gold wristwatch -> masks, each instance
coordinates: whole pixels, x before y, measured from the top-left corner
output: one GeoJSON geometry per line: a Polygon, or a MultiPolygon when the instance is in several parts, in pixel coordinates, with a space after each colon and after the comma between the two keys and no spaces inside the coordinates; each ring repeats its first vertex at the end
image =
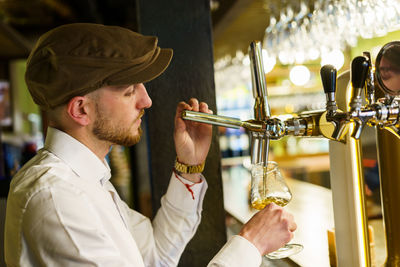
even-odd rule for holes
{"type": "Polygon", "coordinates": [[[187,165],[182,163],[178,161],[178,158],[176,158],[175,163],[175,167],[174,165],[175,170],[181,173],[185,173],[189,174],[194,173],[200,173],[204,170],[205,164],[205,162],[202,163],[198,165],[187,165]]]}

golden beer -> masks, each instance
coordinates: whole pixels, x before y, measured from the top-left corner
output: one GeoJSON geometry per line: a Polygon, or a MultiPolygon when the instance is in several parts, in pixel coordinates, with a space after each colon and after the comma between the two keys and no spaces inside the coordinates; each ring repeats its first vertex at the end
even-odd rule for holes
{"type": "Polygon", "coordinates": [[[289,200],[285,198],[275,197],[266,197],[268,198],[260,199],[254,199],[251,204],[252,208],[259,210],[263,209],[263,208],[271,203],[274,203],[282,207],[288,204],[289,200]]]}

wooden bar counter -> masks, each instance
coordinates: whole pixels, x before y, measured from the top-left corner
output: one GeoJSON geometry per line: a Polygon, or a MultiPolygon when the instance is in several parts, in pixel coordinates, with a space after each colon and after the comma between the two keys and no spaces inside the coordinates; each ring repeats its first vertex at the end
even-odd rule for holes
{"type": "MultiPolygon", "coordinates": [[[[294,215],[298,227],[291,243],[298,243],[304,246],[303,251],[291,257],[294,262],[301,266],[308,266],[313,267],[317,266],[322,267],[329,266],[329,259],[327,235],[327,230],[333,228],[334,224],[332,203],[332,199],[330,190],[319,186],[289,178],[285,179],[293,195],[292,201],[285,208],[294,215]]],[[[227,176],[223,174],[224,199],[225,210],[231,215],[242,223],[246,222],[258,211],[250,208],[248,200],[250,175],[246,169],[240,170],[239,166],[234,172],[240,172],[240,174],[227,176]]]]}
{"type": "MultiPolygon", "coordinates": [[[[285,208],[294,215],[298,227],[291,243],[296,243],[304,245],[303,251],[290,257],[290,260],[302,267],[330,267],[327,233],[328,229],[334,229],[334,220],[332,198],[331,190],[324,187],[286,177],[285,180],[294,196],[291,201],[285,208]]],[[[232,166],[223,168],[222,178],[223,180],[224,201],[225,209],[229,214],[241,223],[246,222],[258,211],[250,208],[249,202],[249,194],[251,177],[249,171],[241,165],[232,166]]],[[[381,266],[384,262],[386,255],[384,244],[384,237],[382,220],[374,220],[369,222],[374,227],[375,245],[375,258],[376,266],[381,266]]]]}

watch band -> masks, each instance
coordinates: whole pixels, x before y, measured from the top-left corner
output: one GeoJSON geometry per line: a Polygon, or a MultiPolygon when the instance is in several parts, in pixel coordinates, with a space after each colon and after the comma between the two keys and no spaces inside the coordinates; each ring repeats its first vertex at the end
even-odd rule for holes
{"type": "Polygon", "coordinates": [[[175,170],[176,170],[181,173],[189,173],[187,174],[196,173],[200,173],[204,170],[205,164],[205,162],[202,163],[198,165],[187,165],[178,161],[178,158],[176,158],[175,163],[175,167],[174,165],[175,170]]]}

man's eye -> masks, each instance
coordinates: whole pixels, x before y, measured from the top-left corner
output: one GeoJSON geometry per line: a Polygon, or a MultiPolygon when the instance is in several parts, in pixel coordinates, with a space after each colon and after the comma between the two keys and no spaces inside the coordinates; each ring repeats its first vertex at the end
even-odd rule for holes
{"type": "Polygon", "coordinates": [[[136,83],[135,85],[132,85],[129,89],[124,95],[125,96],[132,96],[135,92],[137,88],[137,87],[136,83]]]}
{"type": "Polygon", "coordinates": [[[135,90],[130,90],[124,94],[126,95],[124,96],[132,96],[133,95],[135,90]]]}

